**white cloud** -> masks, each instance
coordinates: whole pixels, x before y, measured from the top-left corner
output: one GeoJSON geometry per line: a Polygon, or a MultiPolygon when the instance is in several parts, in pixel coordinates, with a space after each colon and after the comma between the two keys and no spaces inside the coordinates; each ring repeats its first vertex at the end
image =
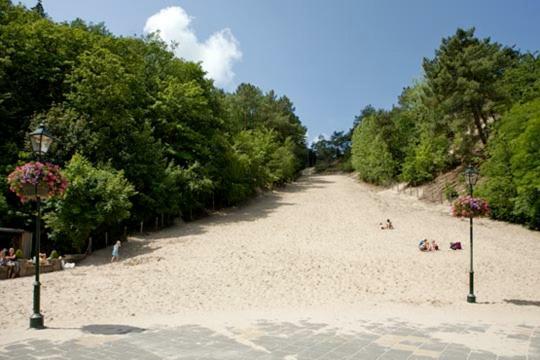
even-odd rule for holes
{"type": "Polygon", "coordinates": [[[199,42],[194,30],[190,26],[192,19],[181,7],[177,6],[164,8],[147,19],[144,29],[145,33],[159,32],[159,36],[169,45],[175,44],[175,47],[171,47],[174,51],[176,56],[195,62],[201,61],[203,69],[207,72],[207,76],[215,81],[218,86],[230,86],[234,77],[233,67],[234,63],[240,60],[242,55],[238,42],[232,33],[230,29],[226,28],[217,32],[212,35],[204,42],[199,42]]]}

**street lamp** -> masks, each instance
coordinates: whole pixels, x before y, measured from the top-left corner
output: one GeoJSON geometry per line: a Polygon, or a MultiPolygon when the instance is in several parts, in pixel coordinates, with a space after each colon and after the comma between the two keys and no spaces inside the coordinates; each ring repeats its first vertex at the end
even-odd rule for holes
{"type": "MultiPolygon", "coordinates": [[[[37,182],[35,186],[36,208],[37,215],[36,218],[36,231],[34,239],[35,239],[33,249],[34,249],[35,269],[35,277],[33,293],[33,313],[30,319],[30,328],[40,329],[44,328],[44,320],[42,315],[40,312],[40,282],[39,278],[40,272],[40,260],[39,256],[40,252],[40,239],[41,231],[40,227],[41,217],[41,211],[40,207],[41,199],[38,193],[38,185],[37,182]]],[[[48,151],[50,146],[54,140],[50,133],[46,129],[42,122],[35,131],[29,134],[33,152],[36,154],[38,161],[41,161],[41,156],[44,156],[48,151]]]]}
{"type": "MultiPolygon", "coordinates": [[[[467,302],[472,303],[476,303],[476,297],[474,294],[474,282],[473,259],[473,215],[471,211],[469,216],[470,222],[470,262],[469,285],[469,293],[467,297],[467,302]]],[[[479,173],[477,169],[470,165],[469,165],[464,173],[466,179],[469,186],[469,192],[472,199],[473,196],[473,187],[476,183],[478,179],[479,173]]]]}

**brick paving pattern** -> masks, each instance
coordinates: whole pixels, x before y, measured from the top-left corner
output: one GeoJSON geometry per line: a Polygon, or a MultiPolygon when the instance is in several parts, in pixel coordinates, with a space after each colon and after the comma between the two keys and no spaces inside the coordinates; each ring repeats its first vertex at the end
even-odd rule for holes
{"type": "Polygon", "coordinates": [[[436,327],[422,327],[398,321],[385,323],[359,322],[361,330],[344,332],[326,324],[303,321],[296,323],[261,320],[249,327],[229,327],[224,334],[199,325],[187,325],[176,327],[144,329],[120,325],[95,325],[83,327],[81,337],[73,340],[59,341],[30,339],[13,343],[0,347],[0,360],[29,359],[60,359],[87,360],[99,359],[138,360],[169,359],[188,360],[203,359],[309,360],[373,359],[378,360],[405,359],[413,360],[428,359],[455,360],[505,360],[509,359],[540,360],[540,327],[523,325],[496,330],[498,335],[519,343],[526,353],[509,357],[495,353],[467,347],[462,344],[442,341],[429,335],[436,333],[456,334],[457,337],[478,335],[490,331],[491,325],[443,324],[436,327]]]}

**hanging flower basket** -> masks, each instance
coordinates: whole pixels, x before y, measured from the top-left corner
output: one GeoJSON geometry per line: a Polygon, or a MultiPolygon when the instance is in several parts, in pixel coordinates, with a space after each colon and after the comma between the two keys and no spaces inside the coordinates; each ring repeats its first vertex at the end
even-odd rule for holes
{"type": "Polygon", "coordinates": [[[37,187],[34,185],[25,183],[24,185],[23,183],[20,189],[20,192],[25,198],[30,199],[34,199],[38,195],[41,199],[45,199],[49,197],[49,188],[47,184],[45,183],[41,183],[37,185],[37,187]]]}
{"type": "Polygon", "coordinates": [[[462,196],[453,202],[451,210],[452,215],[456,217],[477,217],[488,216],[490,212],[489,206],[486,200],[480,198],[476,198],[469,196],[462,196]]]}
{"type": "Polygon", "coordinates": [[[11,191],[15,192],[22,202],[35,199],[38,197],[42,199],[60,195],[64,193],[68,184],[66,178],[61,174],[59,166],[48,163],[34,162],[30,162],[16,168],[8,177],[8,182],[11,191]]]}

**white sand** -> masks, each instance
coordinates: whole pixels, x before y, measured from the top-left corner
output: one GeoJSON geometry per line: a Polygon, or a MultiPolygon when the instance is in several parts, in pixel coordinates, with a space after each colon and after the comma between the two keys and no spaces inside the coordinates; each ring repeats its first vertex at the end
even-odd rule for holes
{"type": "MultiPolygon", "coordinates": [[[[295,314],[322,314],[328,312],[344,316],[362,308],[375,316],[398,315],[411,319],[431,318],[438,321],[475,317],[540,324],[539,307],[514,305],[507,300],[540,302],[540,234],[519,226],[483,219],[475,221],[475,290],[479,305],[467,304],[469,260],[469,222],[450,217],[447,206],[426,204],[391,191],[372,188],[343,175],[309,176],[283,190],[265,194],[238,209],[231,209],[202,220],[176,226],[143,238],[132,237],[121,249],[122,262],[109,264],[111,248],[97,252],[74,269],[42,275],[42,310],[48,327],[72,324],[105,323],[120,319],[125,323],[190,317],[194,314],[271,314],[275,312],[295,314]],[[442,247],[441,252],[419,253],[417,243],[424,237],[436,239],[442,247]],[[390,231],[380,231],[377,224],[389,217],[397,229],[390,231]],[[448,250],[449,242],[458,240],[466,246],[464,251],[448,250]]],[[[32,276],[2,282],[0,334],[7,334],[9,329],[26,329],[32,306],[32,276]]]]}

